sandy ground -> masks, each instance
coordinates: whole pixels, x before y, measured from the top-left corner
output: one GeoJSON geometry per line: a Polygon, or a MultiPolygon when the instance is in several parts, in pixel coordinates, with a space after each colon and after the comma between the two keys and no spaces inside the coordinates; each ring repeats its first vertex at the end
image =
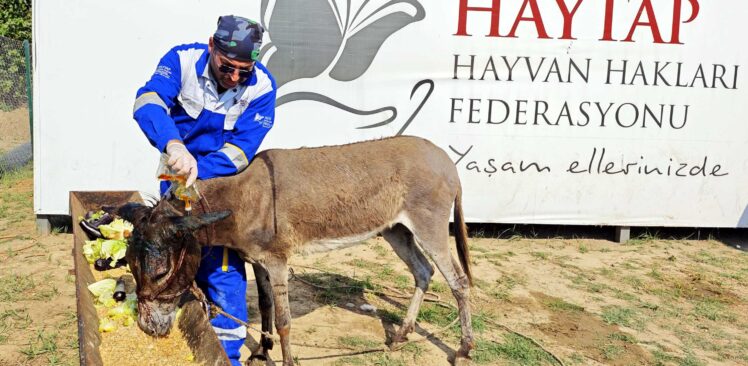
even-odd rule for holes
{"type": "MultiPolygon", "coordinates": [[[[477,364],[552,364],[543,352],[508,329],[534,339],[567,364],[653,365],[658,364],[691,365],[723,365],[748,364],[748,305],[748,288],[745,284],[748,268],[745,254],[716,241],[639,240],[627,245],[617,245],[605,240],[516,238],[512,240],[471,238],[471,247],[476,284],[471,293],[478,349],[473,353],[477,364]]],[[[362,348],[370,349],[383,346],[394,325],[390,320],[403,315],[408,303],[407,299],[364,293],[329,292],[297,281],[292,281],[293,340],[300,363],[306,365],[385,364],[446,365],[459,344],[459,332],[457,328],[413,344],[413,348],[398,352],[351,355],[362,348]],[[373,304],[378,309],[375,313],[360,311],[360,304],[373,304]]],[[[409,292],[413,282],[405,267],[381,237],[362,245],[337,252],[296,258],[292,262],[297,276],[326,287],[349,285],[354,279],[390,287],[385,293],[409,292]],[[343,277],[326,275],[318,270],[334,272],[343,277]]],[[[426,301],[414,340],[422,340],[455,318],[454,313],[426,301]]],[[[454,302],[442,276],[436,272],[434,292],[441,300],[454,302]]],[[[274,359],[280,359],[280,352],[274,352],[274,359]]]]}
{"type": "Polygon", "coordinates": [[[0,153],[11,150],[13,148],[25,142],[30,142],[30,137],[29,116],[28,109],[24,108],[20,108],[9,112],[0,110],[0,153]]]}
{"type": "MultiPolygon", "coordinates": [[[[545,239],[526,232],[497,239],[475,231],[470,241],[475,286],[470,290],[476,345],[473,355],[475,364],[498,365],[554,365],[551,353],[568,365],[748,365],[748,254],[717,240],[666,240],[653,235],[642,236],[623,246],[609,241],[577,238],[571,235],[545,239]],[[545,347],[545,352],[528,338],[545,347]]],[[[334,252],[292,258],[295,277],[290,284],[292,315],[292,342],[299,365],[447,365],[459,343],[459,325],[443,329],[455,319],[456,312],[431,300],[424,303],[412,342],[399,352],[379,352],[404,316],[413,282],[406,268],[383,239],[375,238],[362,245],[334,252]],[[375,306],[375,311],[360,310],[363,303],[375,306]]],[[[32,204],[32,177],[30,169],[0,179],[0,365],[78,365],[74,282],[71,256],[72,236],[61,232],[39,237],[35,232],[32,204]]],[[[454,304],[449,288],[438,270],[427,299],[454,304]]],[[[252,324],[259,324],[256,289],[251,279],[248,294],[252,324]]],[[[258,337],[258,331],[250,330],[249,348],[258,337]]],[[[281,358],[278,344],[270,354],[275,361],[281,358]]],[[[747,238],[737,238],[729,243],[748,245],[747,238]]]]}

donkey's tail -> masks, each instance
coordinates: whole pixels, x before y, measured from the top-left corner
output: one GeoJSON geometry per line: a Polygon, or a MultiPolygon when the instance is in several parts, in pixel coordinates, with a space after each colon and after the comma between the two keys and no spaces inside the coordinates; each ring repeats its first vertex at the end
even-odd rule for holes
{"type": "Polygon", "coordinates": [[[454,222],[453,231],[457,247],[458,256],[463,269],[472,287],[473,284],[472,274],[470,268],[470,257],[467,240],[467,229],[465,223],[462,209],[461,196],[462,191],[460,186],[457,193],[454,204],[454,222]]]}

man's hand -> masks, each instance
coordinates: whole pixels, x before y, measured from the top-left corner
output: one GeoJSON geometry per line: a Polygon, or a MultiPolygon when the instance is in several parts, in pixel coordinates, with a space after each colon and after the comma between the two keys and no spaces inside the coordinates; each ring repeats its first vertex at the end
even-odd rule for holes
{"type": "Polygon", "coordinates": [[[166,148],[166,151],[169,157],[168,164],[177,174],[187,176],[186,185],[188,187],[194,183],[197,177],[198,171],[196,159],[192,156],[182,142],[169,142],[166,148]]]}

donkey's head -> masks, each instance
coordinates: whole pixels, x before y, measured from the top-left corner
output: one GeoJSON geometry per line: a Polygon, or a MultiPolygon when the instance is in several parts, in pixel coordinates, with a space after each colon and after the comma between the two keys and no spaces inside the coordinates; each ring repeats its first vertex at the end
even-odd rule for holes
{"type": "Polygon", "coordinates": [[[151,207],[136,203],[130,203],[118,209],[118,214],[133,224],[134,229],[130,238],[126,255],[126,259],[137,285],[138,307],[138,324],[143,331],[152,336],[164,336],[168,334],[174,320],[176,307],[182,294],[189,290],[197,272],[200,259],[201,248],[194,234],[200,228],[228,217],[231,211],[224,211],[190,216],[186,216],[176,209],[165,199],[151,207]]]}

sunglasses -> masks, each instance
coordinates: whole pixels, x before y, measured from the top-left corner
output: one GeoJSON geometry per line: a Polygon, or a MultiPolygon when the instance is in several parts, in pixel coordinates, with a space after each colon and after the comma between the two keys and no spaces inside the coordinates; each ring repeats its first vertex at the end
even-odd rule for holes
{"type": "Polygon", "coordinates": [[[248,70],[235,68],[227,65],[221,64],[218,68],[220,72],[229,74],[233,74],[236,70],[238,72],[238,76],[241,78],[246,78],[250,77],[252,73],[252,69],[248,70]]]}

